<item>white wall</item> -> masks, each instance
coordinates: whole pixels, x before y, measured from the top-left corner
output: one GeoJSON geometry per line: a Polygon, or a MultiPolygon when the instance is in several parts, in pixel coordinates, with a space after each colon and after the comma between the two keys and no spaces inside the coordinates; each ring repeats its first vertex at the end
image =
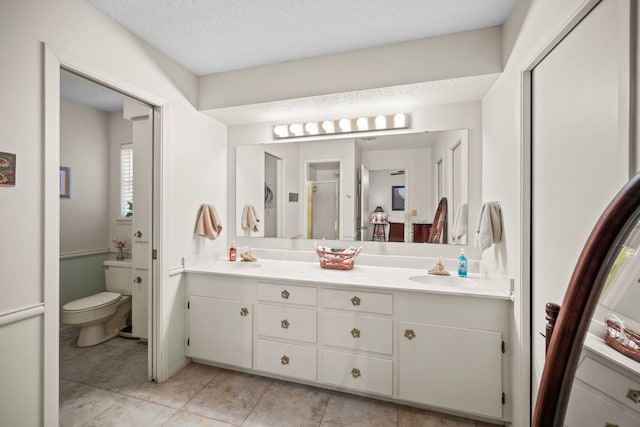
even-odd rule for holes
{"type": "MultiPolygon", "coordinates": [[[[194,106],[197,98],[197,78],[82,0],[10,0],[0,2],[0,51],[2,55],[2,67],[0,117],[12,117],[0,129],[1,150],[17,154],[17,186],[1,189],[0,217],[3,221],[2,238],[15,244],[0,246],[0,257],[3,267],[3,278],[0,284],[0,315],[44,302],[43,160],[45,156],[43,137],[43,42],[90,68],[166,101],[163,125],[165,138],[161,147],[164,159],[165,207],[164,216],[167,232],[159,250],[166,269],[160,273],[166,279],[169,266],[179,266],[184,255],[197,253],[224,245],[223,238],[213,242],[196,240],[193,235],[198,206],[205,201],[215,203],[224,222],[226,210],[226,127],[197,111],[194,106]]],[[[42,396],[45,389],[48,396],[57,393],[57,374],[46,378],[40,375],[16,378],[3,375],[2,390],[11,390],[7,399],[0,399],[0,412],[10,425],[20,425],[26,413],[43,420],[42,396]]],[[[8,360],[17,349],[34,348],[30,343],[37,342],[36,351],[40,351],[44,337],[42,329],[26,329],[25,333],[12,335],[3,342],[0,360],[8,360]]],[[[12,368],[17,372],[42,373],[42,357],[19,359],[12,368]]],[[[161,327],[166,327],[174,300],[166,298],[161,327]]],[[[53,353],[48,353],[48,360],[55,359],[53,353]]]]}
{"type": "MultiPolygon", "coordinates": [[[[483,262],[494,272],[506,274],[515,279],[514,324],[512,341],[516,346],[512,364],[514,386],[520,397],[514,403],[515,425],[529,425],[528,392],[529,365],[528,304],[529,287],[523,287],[522,276],[528,273],[527,266],[522,263],[523,247],[529,243],[522,240],[521,202],[523,195],[521,191],[522,176],[525,171],[521,167],[523,129],[522,88],[522,73],[572,16],[581,5],[585,4],[585,0],[567,0],[560,2],[552,0],[519,0],[504,26],[504,36],[505,70],[483,99],[482,106],[483,156],[482,192],[484,200],[500,200],[502,207],[504,224],[503,233],[504,242],[487,249],[482,256],[483,262]]],[[[569,164],[566,173],[570,172],[569,164]]]]}
{"type": "MultiPolygon", "coordinates": [[[[388,217],[388,222],[397,222],[404,223],[406,210],[401,211],[392,211],[392,186],[401,186],[405,185],[405,175],[390,175],[390,172],[398,169],[391,170],[370,170],[369,181],[369,206],[366,208],[370,216],[377,206],[381,206],[388,217]]],[[[372,240],[373,230],[373,225],[368,225],[366,240],[372,240]]],[[[388,237],[389,226],[385,226],[385,232],[388,237]]],[[[405,239],[407,236],[407,231],[405,226],[405,239]]],[[[404,205],[406,209],[408,205],[404,205]]]]}
{"type": "Polygon", "coordinates": [[[60,254],[88,251],[103,250],[109,247],[109,158],[108,154],[109,144],[109,113],[77,103],[61,97],[60,122],[60,165],[70,167],[70,198],[60,198],[60,254]]]}
{"type": "MultiPolygon", "coordinates": [[[[113,112],[109,114],[109,225],[109,244],[113,248],[113,241],[118,240],[132,242],[132,222],[131,218],[123,219],[121,216],[120,201],[120,187],[121,183],[120,166],[120,156],[121,144],[132,144],[132,122],[124,119],[122,112],[113,112]]],[[[130,244],[127,250],[130,250],[130,244]]]]}

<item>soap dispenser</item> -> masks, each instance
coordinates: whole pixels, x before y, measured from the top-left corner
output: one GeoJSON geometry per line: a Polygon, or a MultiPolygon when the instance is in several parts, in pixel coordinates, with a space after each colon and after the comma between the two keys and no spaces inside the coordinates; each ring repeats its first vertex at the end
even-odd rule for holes
{"type": "Polygon", "coordinates": [[[234,262],[237,260],[237,250],[235,246],[235,242],[233,240],[230,245],[229,252],[229,261],[234,262]]]}
{"type": "Polygon", "coordinates": [[[464,249],[461,249],[460,254],[458,258],[458,276],[461,277],[467,277],[468,260],[467,259],[464,254],[464,249]]]}

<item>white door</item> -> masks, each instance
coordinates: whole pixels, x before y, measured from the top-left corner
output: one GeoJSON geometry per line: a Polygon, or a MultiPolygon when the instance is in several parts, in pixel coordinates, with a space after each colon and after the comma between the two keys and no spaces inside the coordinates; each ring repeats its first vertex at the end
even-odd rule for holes
{"type": "Polygon", "coordinates": [[[623,71],[625,51],[621,42],[620,8],[624,2],[604,0],[559,43],[532,72],[532,254],[531,277],[532,301],[532,395],[536,396],[545,358],[544,354],[545,306],[547,302],[561,303],[579,254],[599,216],[629,177],[629,142],[618,132],[624,122],[620,106],[619,92],[622,82],[619,77],[623,71]]]}
{"type": "Polygon", "coordinates": [[[368,210],[369,208],[369,171],[367,167],[361,164],[360,173],[360,196],[359,200],[360,206],[360,221],[359,226],[360,228],[359,239],[363,241],[369,240],[368,227],[370,218],[368,210]]]}
{"type": "Polygon", "coordinates": [[[334,240],[338,238],[338,183],[335,181],[317,181],[310,183],[310,192],[312,201],[311,230],[311,238],[316,239],[323,239],[334,240]]]}

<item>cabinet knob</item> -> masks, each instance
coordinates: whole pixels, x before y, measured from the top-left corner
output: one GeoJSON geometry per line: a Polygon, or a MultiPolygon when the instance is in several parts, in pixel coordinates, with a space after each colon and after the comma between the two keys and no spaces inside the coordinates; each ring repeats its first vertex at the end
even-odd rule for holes
{"type": "Polygon", "coordinates": [[[360,330],[356,328],[354,328],[350,331],[353,338],[359,338],[360,336],[360,330]]]}
{"type": "Polygon", "coordinates": [[[635,403],[640,403],[640,390],[636,390],[630,389],[629,390],[626,396],[626,397],[633,401],[635,403]]]}
{"type": "Polygon", "coordinates": [[[246,308],[242,308],[240,312],[240,315],[244,317],[245,317],[249,314],[249,310],[246,308]]]}
{"type": "Polygon", "coordinates": [[[288,365],[290,360],[288,356],[284,355],[283,355],[281,359],[281,364],[284,365],[288,365]]]}
{"type": "Polygon", "coordinates": [[[288,299],[290,295],[290,294],[286,289],[281,292],[281,297],[284,299],[288,299]]]}
{"type": "Polygon", "coordinates": [[[139,229],[138,231],[134,233],[134,237],[139,238],[143,237],[142,236],[142,233],[139,229]]]}
{"type": "Polygon", "coordinates": [[[352,375],[354,379],[361,377],[361,373],[359,369],[355,368],[354,367],[351,371],[351,375],[352,375]]]}
{"type": "Polygon", "coordinates": [[[288,329],[289,325],[290,325],[287,319],[285,319],[281,321],[281,328],[286,329],[288,329]]]}
{"type": "Polygon", "coordinates": [[[416,337],[416,336],[413,330],[411,329],[406,329],[404,335],[407,339],[411,340],[416,337]]]}
{"type": "Polygon", "coordinates": [[[361,301],[360,297],[354,296],[351,300],[353,306],[359,306],[361,301]]]}
{"type": "Polygon", "coordinates": [[[142,278],[139,276],[137,276],[133,281],[138,284],[142,283],[142,278]]]}

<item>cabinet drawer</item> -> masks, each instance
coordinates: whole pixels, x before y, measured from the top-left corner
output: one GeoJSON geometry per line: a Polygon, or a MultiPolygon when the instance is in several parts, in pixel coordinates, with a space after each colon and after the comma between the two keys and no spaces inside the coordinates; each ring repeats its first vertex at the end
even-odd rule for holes
{"type": "Polygon", "coordinates": [[[317,315],[316,311],[264,305],[257,305],[257,321],[256,323],[258,335],[306,342],[315,343],[317,339],[317,315]]]}
{"type": "Polygon", "coordinates": [[[576,372],[576,378],[581,380],[606,394],[624,405],[637,411],[640,409],[640,404],[636,403],[627,396],[630,391],[634,391],[640,390],[640,383],[633,380],[586,356],[579,366],[576,372]]]}
{"type": "Polygon", "coordinates": [[[256,368],[259,370],[285,376],[308,380],[311,381],[316,381],[317,361],[317,353],[315,347],[306,347],[290,344],[277,343],[260,339],[256,341],[257,345],[257,349],[256,368]]]}
{"type": "Polygon", "coordinates": [[[351,349],[375,352],[387,354],[392,354],[392,320],[390,319],[369,317],[349,314],[324,313],[323,320],[323,341],[325,345],[329,345],[351,349]]]}
{"type": "Polygon", "coordinates": [[[581,385],[579,381],[575,381],[572,388],[565,418],[564,425],[568,427],[601,426],[609,426],[630,427],[640,425],[640,419],[620,409],[612,403],[589,391],[581,385]]]}
{"type": "Polygon", "coordinates": [[[393,392],[393,364],[391,360],[382,359],[324,350],[323,353],[323,381],[329,384],[369,392],[391,396],[393,392]]]}
{"type": "Polygon", "coordinates": [[[331,308],[385,314],[392,314],[392,294],[387,294],[356,291],[347,291],[327,289],[323,292],[324,303],[324,307],[331,308]]]}
{"type": "Polygon", "coordinates": [[[317,290],[313,287],[306,287],[286,285],[277,285],[273,284],[259,283],[258,286],[258,300],[277,302],[287,304],[297,304],[315,306],[317,303],[317,290]]]}

